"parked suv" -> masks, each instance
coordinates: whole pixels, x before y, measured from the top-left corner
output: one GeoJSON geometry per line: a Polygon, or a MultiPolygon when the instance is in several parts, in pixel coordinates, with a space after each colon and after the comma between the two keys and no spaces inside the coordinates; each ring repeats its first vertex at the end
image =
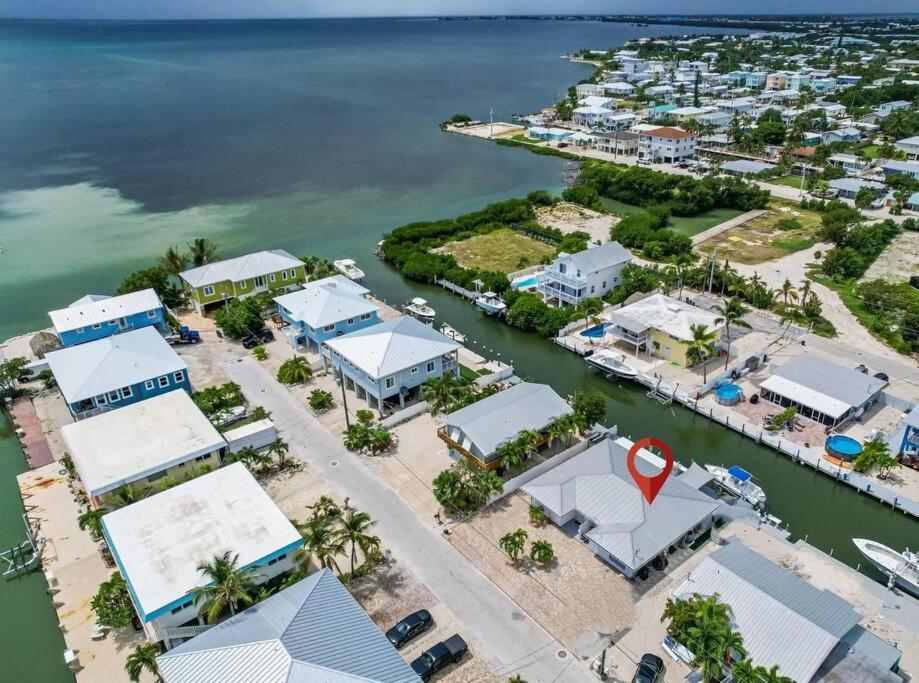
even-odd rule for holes
{"type": "Polygon", "coordinates": [[[244,348],[251,349],[255,347],[274,340],[274,335],[272,331],[266,327],[263,327],[262,329],[245,338],[242,343],[244,348]]]}
{"type": "Polygon", "coordinates": [[[431,614],[426,610],[422,609],[406,617],[386,632],[387,639],[398,649],[408,642],[431,628],[433,621],[431,614]]]}

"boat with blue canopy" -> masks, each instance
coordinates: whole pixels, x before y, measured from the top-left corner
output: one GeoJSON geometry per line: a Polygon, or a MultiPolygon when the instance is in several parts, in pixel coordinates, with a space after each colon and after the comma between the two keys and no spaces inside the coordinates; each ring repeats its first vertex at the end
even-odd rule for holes
{"type": "Polygon", "coordinates": [[[766,497],[763,489],[752,481],[753,475],[742,468],[735,465],[727,468],[706,464],[704,468],[714,475],[717,482],[724,491],[747,502],[756,507],[764,506],[766,502],[766,497]]]}

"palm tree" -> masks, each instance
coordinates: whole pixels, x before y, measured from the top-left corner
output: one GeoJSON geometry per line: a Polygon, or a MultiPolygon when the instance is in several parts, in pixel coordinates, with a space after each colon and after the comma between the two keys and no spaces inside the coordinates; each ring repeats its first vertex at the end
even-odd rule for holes
{"type": "Polygon", "coordinates": [[[567,416],[561,416],[550,423],[546,430],[549,445],[554,445],[559,442],[569,434],[569,428],[563,418],[567,416]]]}
{"type": "Polygon", "coordinates": [[[350,507],[339,519],[338,537],[341,542],[350,544],[350,573],[353,575],[357,558],[357,550],[359,547],[365,558],[380,546],[380,537],[371,535],[367,532],[376,524],[367,513],[358,511],[350,507]]]}
{"type": "Polygon", "coordinates": [[[339,537],[333,524],[335,518],[323,517],[317,517],[298,527],[305,544],[295,552],[294,561],[298,563],[304,572],[308,570],[309,562],[314,556],[321,568],[329,568],[341,573],[335,558],[344,552],[344,543],[339,537]]]}
{"type": "Polygon", "coordinates": [[[758,668],[754,666],[751,659],[744,659],[733,666],[731,670],[731,677],[735,683],[760,683],[761,680],[758,668]]]}
{"type": "Polygon", "coordinates": [[[451,375],[443,375],[443,376],[429,379],[421,388],[421,398],[430,405],[430,411],[432,415],[445,410],[454,403],[462,400],[469,387],[462,381],[451,375]]]}
{"type": "Polygon", "coordinates": [[[95,540],[102,536],[102,529],[101,518],[109,511],[105,508],[100,508],[96,509],[89,509],[78,516],[78,525],[81,530],[88,531],[95,540]]]}
{"type": "Polygon", "coordinates": [[[538,431],[532,430],[523,430],[518,433],[517,439],[525,455],[528,456],[535,453],[543,437],[538,431]]]}
{"type": "Polygon", "coordinates": [[[551,561],[554,557],[554,551],[550,542],[546,540],[541,539],[534,541],[531,545],[530,554],[530,558],[541,564],[545,564],[551,561]]]}
{"type": "Polygon", "coordinates": [[[499,541],[499,545],[510,557],[513,563],[516,564],[519,558],[520,553],[523,551],[527,535],[525,530],[518,528],[516,531],[507,533],[499,541]]]}
{"type": "Polygon", "coordinates": [[[514,439],[503,442],[496,448],[496,454],[502,465],[510,471],[515,471],[521,467],[523,463],[525,452],[523,447],[519,440],[514,439]]]}
{"type": "Polygon", "coordinates": [[[160,653],[160,649],[158,645],[153,643],[143,643],[135,646],[134,650],[128,655],[124,668],[130,681],[134,683],[138,683],[144,670],[148,671],[154,676],[156,681],[162,681],[158,668],[156,658],[160,653]]]}
{"type": "Polygon", "coordinates": [[[703,371],[703,384],[707,383],[707,367],[705,360],[715,353],[714,342],[718,335],[717,332],[709,330],[707,325],[701,324],[690,324],[690,330],[692,335],[692,339],[685,354],[692,364],[702,363],[703,371]]]}
{"type": "Polygon", "coordinates": [[[159,265],[168,275],[176,276],[186,269],[188,257],[173,246],[169,246],[162,256],[159,259],[159,265]]]}
{"type": "Polygon", "coordinates": [[[784,304],[787,308],[789,299],[796,302],[798,299],[798,294],[790,280],[786,278],[781,286],[777,290],[777,297],[779,294],[782,296],[784,304]]]}
{"type": "Polygon", "coordinates": [[[751,311],[743,303],[739,297],[735,295],[726,301],[724,305],[717,305],[713,308],[721,315],[715,320],[715,324],[725,323],[725,336],[727,339],[727,345],[725,365],[725,369],[727,369],[730,357],[731,340],[730,333],[730,328],[732,324],[743,328],[750,329],[751,325],[742,318],[751,311]]]}
{"type": "Polygon", "coordinates": [[[602,312],[604,306],[602,300],[594,297],[590,297],[578,304],[575,308],[574,316],[583,317],[585,322],[585,327],[589,325],[590,318],[602,312]]]}
{"type": "Polygon", "coordinates": [[[256,591],[257,576],[253,568],[238,568],[239,555],[227,551],[220,555],[215,555],[210,562],[202,562],[197,569],[207,581],[206,585],[192,589],[195,604],[202,603],[198,612],[199,616],[203,616],[209,624],[215,623],[228,610],[231,616],[236,613],[239,604],[251,605],[256,591]]]}
{"type": "Polygon", "coordinates": [[[311,511],[311,519],[330,517],[336,517],[340,515],[341,511],[339,507],[332,498],[326,495],[321,495],[313,505],[307,506],[311,511]]]}
{"type": "Polygon", "coordinates": [[[310,378],[312,374],[312,370],[308,361],[304,356],[294,355],[294,357],[284,362],[280,367],[277,374],[277,378],[281,383],[289,385],[300,384],[307,382],[310,378]]]}
{"type": "Polygon", "coordinates": [[[682,291],[683,291],[685,275],[689,266],[691,266],[693,262],[693,256],[689,253],[681,253],[676,256],[673,263],[676,274],[679,280],[679,289],[678,298],[682,300],[682,291]]]}
{"type": "Polygon", "coordinates": [[[898,140],[905,137],[909,134],[911,127],[910,115],[907,109],[898,109],[891,111],[884,121],[883,126],[884,132],[894,140],[898,140]]]}
{"type": "Polygon", "coordinates": [[[793,683],[793,679],[789,677],[780,674],[778,670],[778,665],[774,665],[770,668],[765,670],[765,667],[756,667],[756,671],[758,676],[756,680],[760,683],[793,683]]]}
{"type": "Polygon", "coordinates": [[[289,450],[289,445],[278,437],[268,448],[268,452],[277,456],[278,470],[284,469],[287,463],[286,457],[289,450]]]}
{"type": "Polygon", "coordinates": [[[187,243],[189,251],[188,257],[194,267],[198,267],[214,261],[218,259],[216,244],[207,238],[196,238],[191,243],[187,243]]]}
{"type": "Polygon", "coordinates": [[[118,509],[132,504],[144,498],[149,495],[151,491],[151,487],[136,487],[131,484],[127,484],[117,489],[111,500],[113,509],[118,509]]]}

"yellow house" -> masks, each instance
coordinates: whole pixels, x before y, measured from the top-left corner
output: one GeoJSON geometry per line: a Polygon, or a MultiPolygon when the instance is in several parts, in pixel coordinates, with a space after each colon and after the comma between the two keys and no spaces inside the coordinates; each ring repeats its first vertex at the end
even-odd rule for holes
{"type": "Polygon", "coordinates": [[[667,296],[657,293],[614,311],[608,315],[609,323],[605,332],[634,348],[636,354],[641,352],[661,358],[681,367],[687,367],[692,364],[686,357],[693,337],[691,329],[693,325],[705,325],[709,331],[717,333],[715,345],[724,327],[723,322],[717,322],[718,316],[708,311],[667,296]]]}
{"type": "Polygon", "coordinates": [[[222,435],[218,432],[185,391],[172,391],[65,426],[60,431],[74,467],[94,508],[106,505],[121,488],[129,485],[141,492],[157,493],[169,478],[181,484],[186,476],[204,468],[219,469],[227,445],[222,435]]]}

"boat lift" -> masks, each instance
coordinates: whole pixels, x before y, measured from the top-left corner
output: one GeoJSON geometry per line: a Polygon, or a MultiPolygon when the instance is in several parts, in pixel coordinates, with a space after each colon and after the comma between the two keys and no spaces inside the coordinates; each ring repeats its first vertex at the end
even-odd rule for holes
{"type": "Polygon", "coordinates": [[[666,406],[671,405],[674,399],[679,384],[675,385],[672,390],[668,393],[665,389],[661,387],[662,382],[662,378],[659,377],[657,383],[648,391],[646,395],[651,398],[666,406]]]}
{"type": "Polygon", "coordinates": [[[29,519],[25,513],[22,515],[27,531],[27,539],[17,546],[12,546],[7,550],[0,553],[0,566],[3,570],[2,575],[8,579],[21,575],[30,571],[40,564],[41,556],[40,548],[42,541],[36,546],[36,541],[29,519]]]}

